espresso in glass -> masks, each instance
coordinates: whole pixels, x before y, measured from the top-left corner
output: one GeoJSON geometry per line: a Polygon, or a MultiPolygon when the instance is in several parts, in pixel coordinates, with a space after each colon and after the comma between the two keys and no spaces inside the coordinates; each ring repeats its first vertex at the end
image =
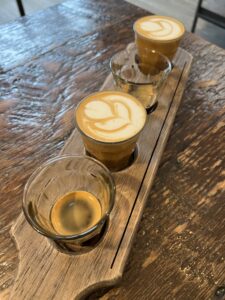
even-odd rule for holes
{"type": "Polygon", "coordinates": [[[37,232],[49,238],[52,245],[62,252],[74,254],[88,251],[94,248],[101,239],[107,229],[108,218],[113,207],[115,195],[115,186],[113,178],[109,170],[100,162],[88,156],[77,156],[69,155],[67,156],[59,156],[48,161],[42,165],[32,174],[25,187],[23,201],[23,209],[26,219],[37,232]]]}
{"type": "Polygon", "coordinates": [[[90,228],[96,224],[101,220],[102,214],[101,204],[99,200],[91,193],[86,191],[80,190],[82,191],[77,191],[69,192],[58,199],[52,207],[50,217],[52,225],[56,232],[62,235],[67,235],[80,234],[90,228]]]}
{"type": "Polygon", "coordinates": [[[137,20],[134,25],[135,39],[138,52],[139,56],[143,63],[148,63],[149,60],[148,55],[148,50],[156,50],[167,56],[171,61],[174,56],[176,52],[180,42],[185,32],[185,28],[183,24],[179,21],[171,17],[154,15],[144,17],[137,20]]]}
{"type": "Polygon", "coordinates": [[[75,115],[77,127],[81,134],[87,154],[97,159],[103,163],[112,171],[117,171],[122,169],[129,165],[132,156],[135,150],[136,144],[141,131],[143,130],[146,120],[146,112],[144,106],[134,97],[126,93],[117,91],[102,91],[90,95],[80,102],[80,103],[76,109],[75,115]]]}

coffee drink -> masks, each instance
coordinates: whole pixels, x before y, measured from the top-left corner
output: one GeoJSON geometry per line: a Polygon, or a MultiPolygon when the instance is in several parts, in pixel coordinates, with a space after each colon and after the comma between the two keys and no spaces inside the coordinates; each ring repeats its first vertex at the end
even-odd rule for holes
{"type": "Polygon", "coordinates": [[[135,37],[138,53],[142,62],[148,62],[148,50],[156,50],[160,52],[172,60],[176,52],[181,39],[185,32],[184,25],[179,21],[171,17],[163,16],[158,16],[154,15],[144,17],[137,20],[134,25],[135,37]]]}
{"type": "Polygon", "coordinates": [[[93,94],[84,99],[78,106],[76,110],[75,115],[77,126],[81,133],[85,147],[87,153],[104,163],[110,170],[119,170],[128,165],[131,156],[135,149],[137,139],[146,122],[146,112],[142,104],[137,99],[130,95],[122,92],[114,91],[101,91],[93,94]]]}
{"type": "Polygon", "coordinates": [[[102,212],[101,205],[98,199],[92,194],[86,191],[75,191],[66,194],[57,200],[53,206],[51,210],[51,222],[53,227],[58,234],[63,235],[70,235],[79,234],[84,232],[95,225],[99,222],[102,216],[102,212]]]}

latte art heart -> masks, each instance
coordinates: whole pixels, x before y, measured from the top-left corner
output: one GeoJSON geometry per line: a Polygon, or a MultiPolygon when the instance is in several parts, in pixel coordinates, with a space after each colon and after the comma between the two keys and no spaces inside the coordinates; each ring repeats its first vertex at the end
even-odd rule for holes
{"type": "Polygon", "coordinates": [[[135,30],[142,35],[147,36],[145,37],[152,38],[158,40],[170,40],[178,38],[184,33],[184,27],[182,23],[181,23],[177,20],[170,17],[160,16],[148,16],[150,17],[145,17],[138,20],[135,24],[135,30]]]}
{"type": "Polygon", "coordinates": [[[114,91],[106,91],[90,95],[90,96],[83,100],[76,110],[76,120],[78,125],[82,132],[94,139],[106,142],[116,142],[125,140],[137,134],[144,126],[146,118],[146,113],[144,108],[140,102],[130,95],[114,91]]]}

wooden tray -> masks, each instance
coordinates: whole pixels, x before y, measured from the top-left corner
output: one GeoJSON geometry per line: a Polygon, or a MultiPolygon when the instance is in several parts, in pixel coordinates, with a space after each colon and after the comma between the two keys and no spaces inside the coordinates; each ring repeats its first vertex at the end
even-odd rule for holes
{"type": "MultiPolygon", "coordinates": [[[[21,214],[12,228],[11,232],[16,241],[19,253],[19,267],[17,277],[9,299],[61,299],[78,299],[90,292],[95,288],[113,284],[121,277],[132,243],[136,231],[155,175],[178,108],[180,103],[192,61],[192,56],[183,49],[179,49],[174,61],[174,68],[169,76],[159,99],[159,104],[155,112],[149,115],[147,123],[138,143],[138,156],[135,162],[127,169],[113,174],[116,184],[117,191],[115,205],[111,214],[108,229],[101,243],[90,252],[80,255],[69,255],[59,252],[49,243],[48,239],[35,232],[21,214]]],[[[60,154],[84,154],[84,148],[78,132],[76,128],[60,154]]],[[[112,89],[114,84],[110,74],[106,79],[101,89],[112,89]]]]}

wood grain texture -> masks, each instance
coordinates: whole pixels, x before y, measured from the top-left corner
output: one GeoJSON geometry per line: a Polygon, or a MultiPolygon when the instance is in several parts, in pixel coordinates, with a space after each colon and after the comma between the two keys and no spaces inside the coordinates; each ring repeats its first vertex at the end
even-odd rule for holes
{"type": "MultiPolygon", "coordinates": [[[[87,294],[88,291],[100,286],[111,285],[122,276],[123,269],[130,250],[132,241],[140,219],[164,148],[177,110],[179,106],[190,69],[192,58],[186,51],[179,49],[174,62],[174,68],[169,76],[159,99],[159,104],[156,111],[149,116],[145,128],[138,141],[138,156],[134,163],[127,169],[113,174],[117,190],[114,208],[111,214],[107,231],[102,242],[90,252],[82,255],[72,256],[59,253],[51,246],[47,239],[33,231],[25,220],[24,215],[20,216],[18,220],[13,227],[12,233],[16,240],[19,251],[19,269],[10,299],[52,299],[77,299],[87,294]],[[44,286],[43,282],[48,282],[44,286]]],[[[80,155],[84,154],[83,144],[79,133],[76,129],[62,150],[61,154],[76,154],[80,155]]],[[[101,89],[113,89],[113,79],[110,74],[101,89]]]]}
{"type": "MultiPolygon", "coordinates": [[[[214,293],[218,286],[225,284],[225,265],[224,261],[225,245],[224,235],[225,225],[224,183],[225,127],[225,85],[224,81],[225,65],[225,51],[191,34],[186,34],[182,46],[193,55],[194,60],[182,104],[179,110],[151,193],[120,285],[116,288],[90,295],[89,299],[154,299],[158,300],[171,299],[185,300],[194,299],[214,299],[214,293]],[[215,85],[203,86],[203,82],[213,81],[215,85]]],[[[111,21],[88,28],[84,37],[81,33],[74,37],[73,17],[66,17],[71,12],[60,6],[27,18],[26,21],[10,23],[0,27],[1,48],[0,97],[0,190],[0,299],[7,299],[17,271],[18,261],[18,253],[9,233],[11,225],[21,211],[21,199],[25,182],[36,167],[46,160],[58,154],[74,127],[73,118],[73,110],[78,101],[88,94],[97,90],[109,71],[108,62],[113,53],[125,47],[127,43],[133,40],[132,24],[136,18],[146,14],[146,12],[119,1],[86,1],[84,5],[94,12],[96,19],[105,6],[105,14],[110,17],[114,10],[121,13],[116,24],[111,21]],[[52,46],[56,33],[45,30],[46,20],[50,13],[53,23],[60,26],[58,43],[52,46]]],[[[77,2],[69,0],[71,7],[77,2]]],[[[87,16],[81,14],[84,23],[87,16]]]]}
{"type": "MultiPolygon", "coordinates": [[[[33,15],[21,18],[14,22],[1,25],[0,28],[1,32],[0,39],[1,61],[0,66],[6,68],[10,68],[16,65],[21,64],[25,61],[40,55],[53,49],[72,39],[77,42],[77,49],[79,52],[79,37],[87,35],[96,34],[103,29],[118,23],[122,24],[125,20],[129,20],[130,29],[132,25],[131,19],[135,20],[135,16],[142,16],[144,11],[123,1],[106,0],[108,2],[95,0],[91,1],[75,0],[69,0],[61,4],[36,13],[33,15]]],[[[124,28],[128,28],[125,24],[124,28]]]]}
{"type": "Polygon", "coordinates": [[[224,299],[224,294],[217,298],[216,293],[219,287],[225,285],[225,241],[223,232],[225,228],[224,215],[225,183],[225,163],[224,159],[225,149],[225,102],[224,97],[225,89],[223,81],[224,70],[221,64],[225,57],[225,51],[192,35],[186,35],[183,44],[186,49],[193,53],[194,59],[190,75],[181,106],[178,112],[157,177],[141,222],[128,262],[124,276],[119,286],[110,290],[105,290],[89,297],[88,299],[155,299],[160,300],[169,299],[191,299],[210,300],[224,299]],[[216,85],[207,88],[208,81],[216,80],[216,85]],[[202,87],[204,81],[206,87],[202,87]],[[199,83],[201,87],[196,87],[199,83]]]}

